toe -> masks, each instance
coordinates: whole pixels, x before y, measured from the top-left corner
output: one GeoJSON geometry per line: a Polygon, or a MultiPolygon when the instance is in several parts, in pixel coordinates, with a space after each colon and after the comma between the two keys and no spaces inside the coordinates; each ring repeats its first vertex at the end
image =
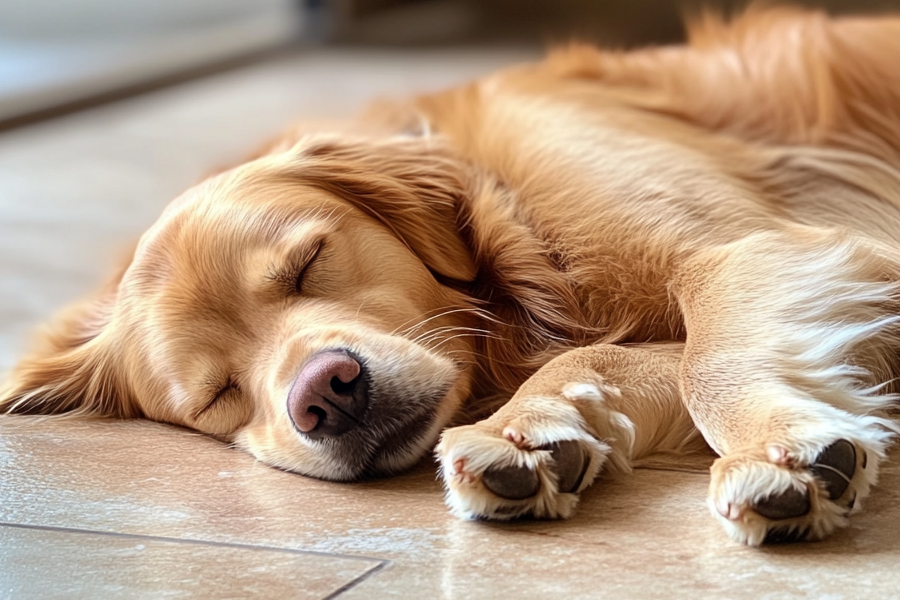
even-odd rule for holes
{"type": "Polygon", "coordinates": [[[558,479],[558,491],[564,493],[575,493],[581,485],[589,464],[589,460],[580,443],[573,440],[567,440],[553,443],[541,449],[550,449],[558,479]]]}
{"type": "Polygon", "coordinates": [[[485,487],[498,496],[509,500],[520,500],[532,497],[538,492],[540,485],[537,473],[525,467],[514,467],[493,468],[486,470],[482,475],[482,481],[485,487]]]}
{"type": "Polygon", "coordinates": [[[854,445],[846,439],[840,439],[823,450],[810,467],[815,476],[825,484],[826,490],[830,499],[834,500],[841,497],[847,489],[856,469],[856,450],[854,445]]]}
{"type": "Polygon", "coordinates": [[[785,492],[769,496],[765,498],[753,507],[757,513],[766,518],[773,520],[780,520],[799,517],[808,514],[811,507],[809,497],[806,490],[801,490],[791,487],[785,492]]]}

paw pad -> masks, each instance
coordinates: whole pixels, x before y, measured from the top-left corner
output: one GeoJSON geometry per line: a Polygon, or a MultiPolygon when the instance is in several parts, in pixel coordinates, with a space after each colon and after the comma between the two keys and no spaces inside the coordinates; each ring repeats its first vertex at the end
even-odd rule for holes
{"type": "MultiPolygon", "coordinates": [[[[549,451],[553,462],[551,467],[557,476],[557,490],[562,493],[575,493],[582,484],[590,463],[589,457],[578,441],[566,440],[539,447],[537,450],[549,451]]],[[[525,466],[511,466],[509,467],[489,468],[482,475],[482,480],[485,487],[499,497],[511,500],[522,500],[535,496],[540,488],[540,478],[535,471],[525,466]]]]}
{"type": "MultiPolygon", "coordinates": [[[[819,454],[809,468],[815,477],[824,483],[826,491],[830,500],[836,500],[846,492],[856,469],[856,448],[849,440],[840,439],[827,447],[819,454]]],[[[774,521],[801,517],[807,515],[811,509],[808,491],[795,488],[790,488],[785,492],[767,497],[752,508],[760,515],[774,521]]],[[[782,543],[799,535],[797,531],[786,532],[775,528],[770,533],[782,543]]],[[[855,501],[855,496],[849,503],[850,509],[855,501]]]]}
{"type": "Polygon", "coordinates": [[[842,439],[833,443],[820,453],[810,468],[814,475],[824,483],[829,497],[832,501],[839,498],[844,494],[849,486],[856,469],[856,450],[854,445],[846,440],[842,439]]]}
{"type": "Polygon", "coordinates": [[[558,477],[558,491],[564,493],[575,493],[582,483],[589,465],[589,458],[578,442],[571,440],[552,443],[543,449],[549,449],[555,465],[555,470],[558,477]]]}
{"type": "Polygon", "coordinates": [[[512,467],[489,468],[481,475],[484,486],[499,497],[512,500],[523,500],[536,495],[540,487],[539,477],[536,472],[526,467],[512,467]]]}
{"type": "Polygon", "coordinates": [[[766,498],[754,506],[754,510],[762,516],[772,520],[780,520],[799,517],[808,514],[811,508],[810,500],[806,490],[800,490],[792,487],[784,493],[773,495],[766,498]]]}

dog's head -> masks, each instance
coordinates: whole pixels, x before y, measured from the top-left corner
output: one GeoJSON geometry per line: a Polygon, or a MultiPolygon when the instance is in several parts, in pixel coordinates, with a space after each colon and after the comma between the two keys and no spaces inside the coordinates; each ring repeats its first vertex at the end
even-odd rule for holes
{"type": "Polygon", "coordinates": [[[456,228],[456,206],[466,192],[462,167],[426,139],[400,138],[385,141],[312,139],[302,141],[290,151],[269,155],[212,178],[178,198],[141,239],[127,268],[94,298],[66,313],[47,334],[43,348],[20,364],[0,394],[0,411],[39,414],[72,413],[145,417],[190,427],[236,443],[271,465],[318,477],[340,480],[393,472],[409,466],[429,449],[469,391],[472,313],[466,297],[448,283],[470,281],[476,276],[473,261],[456,228]]]}

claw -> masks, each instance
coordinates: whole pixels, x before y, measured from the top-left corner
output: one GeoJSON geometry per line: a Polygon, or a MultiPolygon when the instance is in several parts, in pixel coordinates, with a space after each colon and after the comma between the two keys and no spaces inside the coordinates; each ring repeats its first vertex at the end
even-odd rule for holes
{"type": "Polygon", "coordinates": [[[779,444],[771,444],[766,447],[767,457],[771,463],[786,466],[790,466],[793,464],[793,460],[788,451],[785,447],[779,444]]]}
{"type": "Polygon", "coordinates": [[[458,458],[453,464],[453,475],[460,481],[467,483],[471,483],[473,480],[473,476],[466,471],[466,458],[458,458]]]}
{"type": "Polygon", "coordinates": [[[507,426],[502,433],[505,438],[509,441],[515,445],[520,448],[524,447],[525,441],[523,434],[517,429],[510,426],[507,426]]]}
{"type": "Polygon", "coordinates": [[[743,516],[744,512],[741,506],[730,503],[723,499],[716,500],[715,506],[720,515],[732,521],[739,521],[743,516]]]}

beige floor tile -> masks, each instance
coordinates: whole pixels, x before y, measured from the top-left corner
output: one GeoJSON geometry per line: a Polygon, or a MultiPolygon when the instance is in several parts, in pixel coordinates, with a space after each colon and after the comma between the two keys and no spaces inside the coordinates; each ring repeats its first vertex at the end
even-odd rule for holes
{"type": "Polygon", "coordinates": [[[641,469],[631,476],[600,482],[585,494],[579,512],[569,521],[526,521],[509,524],[459,521],[446,513],[433,465],[426,461],[410,474],[392,479],[355,484],[336,484],[317,481],[268,468],[213,440],[180,429],[143,422],[71,422],[3,416],[0,427],[0,522],[303,550],[390,560],[391,565],[340,595],[344,598],[582,598],[605,597],[667,600],[684,597],[745,599],[899,597],[894,568],[900,558],[900,467],[889,465],[865,512],[855,517],[850,528],[825,542],[753,549],[729,542],[704,505],[706,475],[641,469]]]}
{"type": "Polygon", "coordinates": [[[384,563],[375,560],[339,557],[260,547],[202,543],[137,536],[100,534],[87,532],[0,526],[0,596],[20,600],[84,599],[201,598],[215,599],[238,598],[319,599],[329,597],[380,569],[384,563]]]}

